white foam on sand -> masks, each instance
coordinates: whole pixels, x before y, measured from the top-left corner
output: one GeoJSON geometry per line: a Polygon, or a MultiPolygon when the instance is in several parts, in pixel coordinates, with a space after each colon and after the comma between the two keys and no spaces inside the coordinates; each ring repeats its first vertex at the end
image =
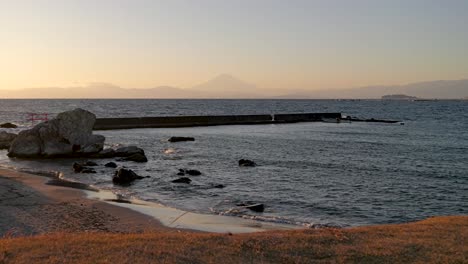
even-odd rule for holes
{"type": "Polygon", "coordinates": [[[126,203],[111,201],[118,199],[118,196],[109,191],[102,191],[96,192],[88,191],[84,191],[89,199],[95,199],[130,209],[155,218],[167,227],[202,231],[216,233],[243,233],[260,232],[270,230],[286,230],[299,229],[302,227],[291,225],[272,223],[267,223],[253,220],[227,216],[194,213],[164,206],[160,204],[139,200],[131,200],[131,203],[126,203]]]}

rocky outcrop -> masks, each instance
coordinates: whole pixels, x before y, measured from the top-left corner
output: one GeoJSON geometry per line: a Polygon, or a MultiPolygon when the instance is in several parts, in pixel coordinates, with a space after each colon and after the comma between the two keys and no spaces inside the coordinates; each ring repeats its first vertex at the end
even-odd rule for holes
{"type": "Polygon", "coordinates": [[[4,131],[0,131],[0,149],[9,149],[11,144],[17,136],[17,135],[13,133],[9,133],[4,131]]]}
{"type": "Polygon", "coordinates": [[[12,123],[7,122],[7,123],[0,124],[0,128],[17,128],[18,126],[12,123]]]}
{"type": "Polygon", "coordinates": [[[103,148],[105,139],[102,135],[93,135],[92,132],[96,117],[93,113],[79,108],[74,110],[61,113],[55,118],[49,121],[38,124],[34,128],[20,132],[17,137],[12,143],[9,150],[8,156],[12,157],[31,158],[74,156],[88,156],[92,154],[100,152],[103,148]]]}
{"type": "Polygon", "coordinates": [[[176,142],[191,141],[195,141],[195,138],[191,137],[172,137],[167,140],[170,142],[176,142]]]}
{"type": "Polygon", "coordinates": [[[138,175],[133,171],[129,169],[123,168],[119,168],[115,173],[112,180],[114,184],[125,185],[127,185],[137,179],[141,179],[146,178],[138,175]]]}

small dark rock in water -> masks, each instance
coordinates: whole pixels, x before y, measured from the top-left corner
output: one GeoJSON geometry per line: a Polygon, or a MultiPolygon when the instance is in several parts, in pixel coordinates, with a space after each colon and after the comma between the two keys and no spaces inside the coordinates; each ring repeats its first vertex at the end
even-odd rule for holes
{"type": "Polygon", "coordinates": [[[14,124],[8,122],[6,123],[0,124],[0,128],[17,128],[18,126],[14,124]]]}
{"type": "Polygon", "coordinates": [[[74,164],[73,162],[73,168],[75,173],[79,173],[85,168],[80,164],[75,162],[74,164]]]}
{"type": "Polygon", "coordinates": [[[116,163],[112,162],[109,162],[104,165],[106,167],[113,168],[117,168],[118,167],[116,163]]]}
{"type": "Polygon", "coordinates": [[[191,137],[172,137],[167,140],[170,142],[176,142],[191,141],[195,141],[195,138],[191,137]]]}
{"type": "Polygon", "coordinates": [[[91,155],[92,158],[111,158],[116,157],[116,153],[114,149],[108,148],[110,149],[105,149],[95,154],[91,155]]]}
{"type": "Polygon", "coordinates": [[[214,188],[220,188],[221,189],[225,187],[225,185],[221,184],[215,184],[211,186],[214,188]]]}
{"type": "Polygon", "coordinates": [[[118,157],[127,157],[131,156],[135,154],[140,154],[144,156],[145,154],[144,150],[135,146],[129,146],[127,147],[122,147],[115,150],[115,156],[118,157]]]}
{"type": "Polygon", "coordinates": [[[146,156],[143,154],[137,153],[130,156],[124,158],[121,160],[127,161],[131,161],[143,163],[144,162],[148,162],[148,160],[146,156]]]}
{"type": "Polygon", "coordinates": [[[183,183],[187,184],[191,183],[191,179],[187,177],[182,177],[178,179],[171,181],[174,183],[183,183]]]}
{"type": "MultiPolygon", "coordinates": [[[[84,164],[80,164],[76,162],[73,165],[74,172],[77,173],[96,173],[96,171],[94,169],[86,167],[85,165],[89,166],[93,166],[91,165],[88,165],[88,162],[84,164]]],[[[92,162],[90,162],[90,164],[94,163],[92,162]]]]}
{"type": "Polygon", "coordinates": [[[176,174],[179,176],[185,176],[183,175],[187,174],[191,176],[198,176],[202,174],[200,171],[192,169],[179,169],[179,173],[176,174]]]}
{"type": "Polygon", "coordinates": [[[248,203],[243,203],[237,204],[237,206],[241,206],[247,209],[249,209],[256,212],[263,212],[265,207],[264,204],[259,203],[255,203],[247,202],[248,203]]]}
{"type": "Polygon", "coordinates": [[[185,173],[191,176],[198,176],[202,174],[200,171],[191,169],[189,170],[185,170],[185,173]]]}
{"type": "Polygon", "coordinates": [[[112,180],[114,184],[119,184],[123,185],[128,184],[137,179],[141,179],[146,178],[138,175],[133,171],[129,169],[123,168],[119,168],[115,173],[112,180]]]}
{"type": "Polygon", "coordinates": [[[239,166],[248,167],[255,167],[256,165],[256,163],[250,160],[245,159],[241,159],[240,161],[239,159],[239,163],[238,161],[239,166]]]}
{"type": "Polygon", "coordinates": [[[95,170],[91,168],[87,168],[85,167],[81,172],[81,173],[85,173],[90,174],[96,173],[96,172],[95,170]]]}
{"type": "Polygon", "coordinates": [[[99,165],[95,162],[91,161],[87,161],[84,165],[85,166],[97,166],[99,165]]]}
{"type": "Polygon", "coordinates": [[[249,209],[256,212],[264,212],[264,206],[265,208],[264,204],[255,204],[251,205],[244,206],[246,207],[245,208],[249,209]]]}

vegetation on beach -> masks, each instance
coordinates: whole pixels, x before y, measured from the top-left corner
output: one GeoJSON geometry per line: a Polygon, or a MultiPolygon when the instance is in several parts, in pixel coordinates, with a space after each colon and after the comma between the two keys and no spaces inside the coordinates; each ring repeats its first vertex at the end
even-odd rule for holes
{"type": "Polygon", "coordinates": [[[248,234],[212,234],[185,232],[176,230],[136,234],[84,233],[70,233],[50,234],[30,237],[10,238],[6,237],[0,240],[0,263],[71,263],[279,263],[308,263],[313,262],[330,263],[466,263],[468,259],[468,216],[453,216],[432,218],[414,223],[338,229],[329,228],[292,231],[277,231],[248,234]]]}

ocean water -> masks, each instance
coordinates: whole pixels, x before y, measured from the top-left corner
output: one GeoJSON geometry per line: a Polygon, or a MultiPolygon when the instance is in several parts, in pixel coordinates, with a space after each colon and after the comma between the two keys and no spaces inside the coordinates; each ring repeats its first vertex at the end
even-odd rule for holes
{"type": "MultiPolygon", "coordinates": [[[[6,158],[6,151],[0,152],[0,163],[4,165],[43,171],[52,170],[62,172],[65,178],[110,190],[128,197],[135,197],[186,210],[205,213],[230,215],[267,221],[293,223],[301,225],[320,224],[347,226],[406,222],[439,215],[459,215],[468,214],[468,101],[434,101],[328,100],[0,100],[0,123],[9,121],[20,124],[22,130],[32,125],[26,118],[28,112],[53,114],[79,107],[92,111],[99,117],[247,114],[266,114],[316,112],[338,112],[356,117],[400,120],[405,124],[361,123],[304,123],[273,125],[227,126],[160,129],[144,129],[101,131],[95,132],[106,136],[106,146],[136,145],[145,149],[149,163],[116,162],[131,168],[141,175],[151,177],[136,182],[128,187],[114,186],[111,181],[114,170],[99,166],[96,174],[73,174],[71,167],[73,159],[28,161],[6,158]],[[192,183],[188,185],[172,183],[179,168],[198,169],[204,174],[191,177],[192,183]],[[242,209],[235,205],[247,201],[266,204],[265,213],[257,213],[242,209]],[[193,142],[168,143],[167,139],[172,136],[192,136],[197,139],[193,142]],[[237,161],[243,158],[254,160],[259,166],[252,168],[238,167],[237,161]],[[213,188],[217,184],[224,184],[225,188],[213,188]]],[[[112,160],[98,160],[101,165],[112,160]]]]}

